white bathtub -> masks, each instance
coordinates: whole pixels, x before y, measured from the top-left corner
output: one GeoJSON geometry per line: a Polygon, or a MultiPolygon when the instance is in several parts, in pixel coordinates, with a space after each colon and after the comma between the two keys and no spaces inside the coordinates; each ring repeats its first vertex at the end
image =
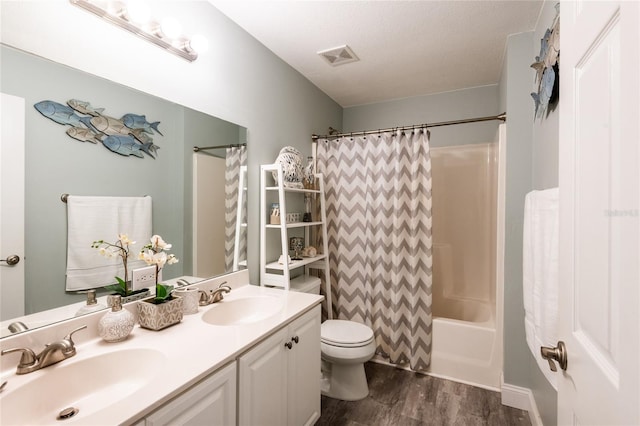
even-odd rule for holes
{"type": "Polygon", "coordinates": [[[494,310],[490,304],[469,300],[449,300],[452,316],[459,314],[457,318],[465,318],[466,320],[453,318],[433,317],[431,366],[428,373],[435,376],[495,390],[500,389],[501,363],[501,346],[497,338],[494,310]]]}

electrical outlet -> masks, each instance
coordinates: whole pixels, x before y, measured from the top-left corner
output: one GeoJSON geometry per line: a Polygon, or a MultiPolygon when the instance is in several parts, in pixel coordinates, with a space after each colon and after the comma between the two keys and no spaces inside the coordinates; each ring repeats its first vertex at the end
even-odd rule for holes
{"type": "Polygon", "coordinates": [[[132,273],[132,290],[137,290],[142,288],[151,287],[155,285],[156,279],[156,269],[155,264],[151,266],[144,267],[142,268],[134,269],[132,273]]]}

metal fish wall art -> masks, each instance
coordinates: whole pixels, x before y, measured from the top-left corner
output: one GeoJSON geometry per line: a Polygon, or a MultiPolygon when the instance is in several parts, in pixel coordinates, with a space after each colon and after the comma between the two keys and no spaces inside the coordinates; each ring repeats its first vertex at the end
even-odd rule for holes
{"type": "Polygon", "coordinates": [[[121,155],[128,156],[132,155],[143,158],[143,152],[155,159],[150,150],[152,143],[140,144],[132,136],[124,135],[112,135],[107,137],[102,141],[105,147],[112,151],[121,155]]]}
{"type": "Polygon", "coordinates": [[[129,113],[118,119],[104,115],[105,108],[94,108],[89,102],[71,98],[65,105],[48,99],[34,104],[34,108],[44,116],[59,124],[72,126],[66,130],[66,134],[72,138],[84,142],[96,143],[101,142],[103,146],[113,152],[123,156],[132,156],[144,158],[143,153],[155,159],[155,154],[159,146],[153,143],[152,135],[156,133],[163,136],[158,127],[160,122],[148,122],[146,116],[129,113]]]}
{"type": "Polygon", "coordinates": [[[70,107],[79,112],[85,114],[95,116],[101,115],[105,109],[103,108],[95,109],[91,106],[89,102],[82,101],[74,99],[72,99],[66,102],[70,107]]]}
{"type": "Polygon", "coordinates": [[[69,136],[80,141],[85,142],[97,143],[102,141],[96,135],[93,131],[86,128],[74,127],[69,128],[65,131],[69,136]]]}
{"type": "Polygon", "coordinates": [[[121,119],[124,124],[128,127],[132,129],[141,129],[147,133],[154,134],[153,130],[161,135],[162,135],[158,128],[159,122],[150,123],[146,120],[146,116],[142,115],[128,114],[124,115],[121,119]]]}
{"type": "Polygon", "coordinates": [[[88,127],[90,117],[82,117],[77,115],[74,110],[66,105],[61,104],[48,100],[37,102],[34,106],[42,115],[56,122],[57,123],[65,125],[78,126],[84,125],[88,127]]]}
{"type": "Polygon", "coordinates": [[[541,41],[540,54],[534,58],[536,61],[530,66],[536,70],[536,76],[537,92],[531,93],[535,106],[534,117],[541,117],[546,112],[555,107],[559,98],[559,89],[558,85],[559,77],[560,32],[559,7],[559,3],[555,5],[556,11],[556,15],[551,27],[547,29],[541,41]]]}

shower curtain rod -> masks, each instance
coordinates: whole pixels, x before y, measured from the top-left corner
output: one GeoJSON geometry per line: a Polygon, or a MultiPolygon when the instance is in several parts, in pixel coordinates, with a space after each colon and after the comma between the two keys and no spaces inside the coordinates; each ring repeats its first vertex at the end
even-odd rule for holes
{"type": "Polygon", "coordinates": [[[193,151],[196,152],[203,150],[219,149],[224,148],[238,148],[242,146],[246,146],[246,142],[241,144],[231,144],[214,146],[204,147],[193,146],[193,151]]]}
{"type": "Polygon", "coordinates": [[[432,123],[431,124],[427,123],[418,125],[398,127],[383,129],[364,131],[341,133],[330,135],[320,135],[312,134],[312,140],[316,141],[319,139],[327,139],[338,138],[348,136],[361,136],[385,132],[410,130],[418,128],[429,128],[453,125],[477,122],[499,120],[505,123],[506,119],[506,112],[499,115],[457,120],[432,123]]]}

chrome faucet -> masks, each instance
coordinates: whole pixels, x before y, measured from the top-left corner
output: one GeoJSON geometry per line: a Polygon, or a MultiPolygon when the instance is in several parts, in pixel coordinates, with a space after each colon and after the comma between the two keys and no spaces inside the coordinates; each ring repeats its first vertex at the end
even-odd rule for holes
{"type": "Polygon", "coordinates": [[[200,289],[200,296],[199,305],[204,306],[215,303],[220,302],[224,298],[224,293],[228,293],[231,291],[231,287],[227,285],[226,280],[220,284],[216,290],[212,290],[208,293],[200,289]]]}
{"type": "Polygon", "coordinates": [[[30,348],[15,348],[3,350],[0,355],[16,352],[23,352],[17,367],[16,374],[26,374],[41,369],[69,358],[76,354],[76,350],[75,345],[72,339],[72,335],[76,332],[88,327],[85,325],[72,331],[62,339],[46,345],[40,354],[36,355],[30,348]]]}

